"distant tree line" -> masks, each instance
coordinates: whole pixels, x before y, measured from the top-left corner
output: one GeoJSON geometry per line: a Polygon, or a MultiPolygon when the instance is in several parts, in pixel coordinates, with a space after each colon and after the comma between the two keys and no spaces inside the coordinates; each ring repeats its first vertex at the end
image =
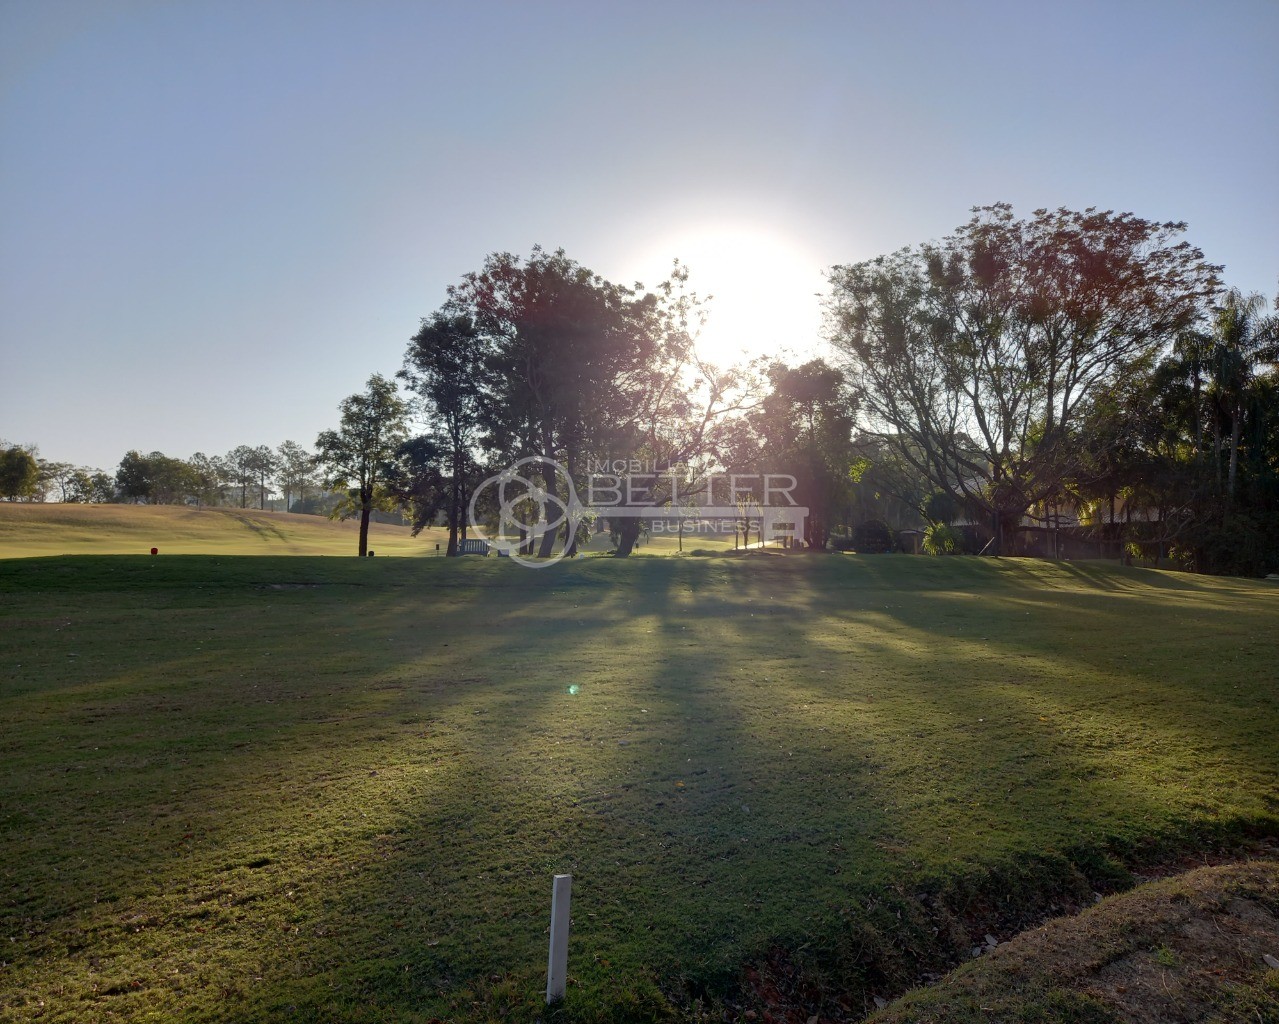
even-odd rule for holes
{"type": "Polygon", "coordinates": [[[328,513],[344,496],[333,496],[321,486],[315,456],[294,441],[286,441],[277,448],[240,445],[224,455],[209,456],[199,452],[184,460],[158,451],[147,453],[127,451],[114,472],[43,459],[36,446],[0,443],[0,497],[9,501],[80,503],[134,503],[164,505],[225,506],[267,508],[278,501],[286,511],[328,513]]]}
{"type": "MultiPolygon", "coordinates": [[[[396,427],[382,435],[381,474],[362,477],[367,506],[377,490],[411,508],[416,526],[442,515],[455,552],[473,491],[484,478],[528,455],[555,460],[580,482],[592,454],[625,455],[663,472],[678,467],[683,487],[654,485],[644,497],[659,504],[706,500],[703,483],[713,471],[786,472],[800,479],[798,500],[810,509],[804,542],[811,548],[875,545],[904,525],[924,528],[924,550],[1026,553],[1026,524],[1041,526],[1039,544],[1064,522],[1110,546],[1109,552],[1202,571],[1255,573],[1279,568],[1279,407],[1276,368],[1279,328],[1272,302],[1224,288],[1218,268],[1181,238],[1186,225],[1094,210],[1039,210],[1020,220],[1006,203],[975,209],[971,220],[941,241],[830,271],[826,334],[840,356],[829,364],[712,366],[697,351],[697,335],[706,311],[681,267],[653,290],[611,284],[563,254],[535,249],[527,260],[500,252],[457,284],[411,340],[400,375],[413,406],[387,405],[396,427]],[[422,429],[409,438],[410,411],[422,429]]],[[[618,556],[630,553],[642,520],[610,522],[618,556]]],[[[549,473],[542,482],[548,495],[561,487],[549,473]]],[[[547,535],[534,553],[547,554],[555,538],[547,535]]]]}
{"type": "MultiPolygon", "coordinates": [[[[741,473],[748,482],[734,497],[747,540],[766,472],[794,475],[797,502],[809,508],[802,546],[887,550],[915,528],[929,553],[1060,554],[1060,528],[1095,539],[1097,551],[1207,572],[1256,573],[1279,570],[1279,301],[1224,288],[1218,268],[1180,237],[1186,225],[1099,211],[1039,210],[1019,220],[1008,205],[976,208],[970,221],[941,240],[829,271],[826,335],[839,356],[792,366],[770,360],[719,367],[697,345],[708,311],[679,262],[657,287],[613,284],[559,252],[495,253],[448,290],[443,304],[420,321],[395,380],[377,373],[340,405],[338,426],[317,436],[314,456],[290,441],[276,449],[242,446],[220,457],[127,453],[114,475],[42,461],[29,447],[0,445],[0,495],[10,500],[133,501],[266,507],[272,494],[297,511],[323,494],[330,514],[361,518],[359,553],[366,553],[369,520],[381,511],[402,511],[416,531],[435,522],[447,527],[450,556],[467,535],[471,505],[490,528],[498,512],[479,489],[484,480],[530,455],[560,464],[580,489],[599,458],[638,460],[652,476],[634,505],[717,505],[709,491],[714,474],[741,473]]],[[[539,476],[543,497],[520,505],[525,521],[551,520],[564,483],[549,468],[539,476]]],[[[629,555],[645,527],[642,517],[619,516],[607,522],[617,556],[629,555]]],[[[577,535],[531,536],[525,553],[546,556],[558,542],[570,552],[601,524],[585,519],[577,535]]]]}
{"type": "Polygon", "coordinates": [[[1279,319],[1265,297],[1226,289],[1201,252],[1180,239],[1185,224],[1149,222],[1126,214],[1040,210],[1021,221],[1003,204],[976,209],[972,221],[941,241],[831,271],[830,338],[840,352],[868,452],[867,466],[887,491],[910,495],[943,542],[959,542],[950,524],[960,517],[976,523],[986,551],[1015,551],[1018,533],[1027,521],[1047,527],[1066,519],[1113,543],[1117,553],[1197,571],[1256,574],[1279,569],[1279,319]],[[937,495],[947,518],[930,517],[925,502],[937,495]]]}

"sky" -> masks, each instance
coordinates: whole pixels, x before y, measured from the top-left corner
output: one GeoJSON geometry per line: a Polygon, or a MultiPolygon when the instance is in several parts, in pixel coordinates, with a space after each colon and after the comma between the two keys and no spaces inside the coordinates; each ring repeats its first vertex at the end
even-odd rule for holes
{"type": "Polygon", "coordinates": [[[960,0],[625,3],[228,0],[0,0],[0,439],[38,445],[43,457],[113,470],[127,450],[220,454],[239,444],[311,443],[337,420],[336,406],[376,372],[394,374],[420,321],[443,303],[446,289],[494,252],[557,248],[614,282],[657,284],[677,258],[690,267],[695,291],[715,296],[704,344],[715,356],[821,353],[823,270],[939,238],[967,221],[971,207],[1007,200],[1018,210],[1096,207],[1189,224],[1186,238],[1224,268],[1227,284],[1275,296],[1279,269],[1279,0],[1053,2],[960,0]]]}

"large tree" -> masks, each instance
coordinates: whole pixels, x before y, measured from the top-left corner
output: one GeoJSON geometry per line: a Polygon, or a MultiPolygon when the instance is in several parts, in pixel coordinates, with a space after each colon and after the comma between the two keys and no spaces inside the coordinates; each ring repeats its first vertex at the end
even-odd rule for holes
{"type": "Polygon", "coordinates": [[[389,499],[409,516],[412,535],[417,536],[423,528],[433,523],[441,509],[447,510],[456,497],[448,471],[453,463],[447,452],[438,446],[430,436],[420,434],[405,441],[397,448],[395,460],[388,468],[384,486],[389,499]]]}
{"type": "Polygon", "coordinates": [[[49,496],[56,491],[56,501],[62,503],[71,501],[70,495],[73,491],[74,479],[77,467],[70,463],[38,459],[40,480],[39,482],[40,500],[48,500],[49,496]]]}
{"type": "Polygon", "coordinates": [[[285,502],[285,511],[290,511],[293,505],[293,494],[297,494],[299,503],[304,502],[306,488],[312,481],[315,465],[315,457],[293,440],[286,440],[277,448],[276,459],[277,483],[283,493],[285,502]]]}
{"type": "Polygon", "coordinates": [[[11,502],[29,498],[34,494],[40,478],[39,466],[35,457],[28,450],[15,446],[0,450],[0,497],[11,502]]]}
{"type": "Polygon", "coordinates": [[[248,462],[248,467],[251,471],[259,489],[260,509],[265,510],[267,497],[271,490],[269,484],[278,469],[278,460],[275,452],[268,445],[261,445],[252,449],[248,462]]]}
{"type": "Polygon", "coordinates": [[[1201,252],[1178,238],[1185,224],[1151,222],[1126,213],[1038,209],[1027,219],[1016,219],[1007,203],[976,209],[970,222],[942,240],[862,263],[832,268],[829,310],[832,343],[847,356],[845,369],[868,428],[889,442],[937,487],[984,511],[991,520],[996,554],[1003,534],[1032,506],[1058,494],[1080,458],[1078,424],[1089,395],[1126,373],[1150,364],[1159,352],[1200,318],[1205,304],[1218,287],[1217,268],[1206,263],[1201,252]]]}
{"type": "Polygon", "coordinates": [[[136,503],[161,504],[180,504],[200,492],[200,484],[191,465],[184,461],[155,450],[147,455],[131,449],[122,459],[116,474],[116,489],[122,499],[136,503]]]}
{"type": "MultiPolygon", "coordinates": [[[[422,321],[420,329],[411,341],[400,376],[421,399],[428,429],[422,442],[406,450],[405,464],[414,468],[405,474],[419,494],[413,501],[415,528],[422,528],[417,519],[435,502],[423,500],[425,481],[442,468],[447,495],[444,505],[448,526],[447,556],[457,556],[459,535],[464,537],[472,486],[479,482],[477,478],[480,425],[484,413],[486,396],[484,381],[487,360],[493,356],[491,341],[480,336],[471,317],[446,307],[422,321]]],[[[434,494],[434,482],[426,489],[434,494]]]]}
{"type": "Polygon", "coordinates": [[[220,459],[216,457],[210,457],[201,452],[196,452],[186,461],[190,492],[190,497],[194,498],[197,506],[218,504],[221,499],[225,468],[220,459]]]}
{"type": "MultiPolygon", "coordinates": [[[[549,253],[537,247],[526,260],[504,252],[490,255],[481,269],[450,289],[445,314],[470,320],[489,373],[482,423],[488,446],[502,462],[533,454],[563,464],[575,480],[584,469],[585,456],[632,451],[637,428],[659,391],[672,358],[665,285],[655,292],[613,284],[569,258],[562,250],[549,253]]],[[[552,494],[559,486],[549,465],[544,472],[544,486],[552,494]]],[[[543,534],[539,555],[550,555],[555,533],[543,534]]]]}
{"type": "Polygon", "coordinates": [[[843,373],[817,358],[795,368],[777,363],[768,369],[770,390],[749,417],[761,441],[761,470],[792,475],[796,478],[795,500],[809,509],[803,540],[810,548],[825,549],[831,528],[848,502],[854,456],[852,445],[854,401],[848,393],[843,373]]]}
{"type": "Polygon", "coordinates": [[[116,489],[122,500],[135,503],[150,501],[152,497],[152,468],[149,458],[136,450],[130,450],[123,457],[117,469],[115,477],[116,489]]]}
{"type": "Polygon", "coordinates": [[[256,449],[246,445],[240,445],[228,452],[223,461],[226,468],[228,481],[240,489],[240,508],[246,508],[248,488],[256,479],[256,449]]]}
{"type": "Polygon", "coordinates": [[[87,467],[81,467],[74,472],[66,501],[74,503],[107,503],[116,499],[115,480],[108,474],[102,471],[87,467]]]}
{"type": "Polygon", "coordinates": [[[344,399],[339,406],[341,417],[338,429],[323,431],[316,439],[317,462],[326,469],[325,486],[346,488],[360,515],[358,552],[361,557],[367,555],[369,521],[378,497],[380,487],[392,471],[399,447],[405,439],[406,405],[397,393],[395,382],[375,373],[368,380],[365,391],[344,399]]]}

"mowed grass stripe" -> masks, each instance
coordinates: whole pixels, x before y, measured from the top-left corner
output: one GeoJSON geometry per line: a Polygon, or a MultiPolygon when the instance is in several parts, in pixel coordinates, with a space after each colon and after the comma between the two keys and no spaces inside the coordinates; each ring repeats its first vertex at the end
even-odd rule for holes
{"type": "Polygon", "coordinates": [[[534,573],[504,561],[190,557],[25,559],[0,562],[2,916],[4,1019],[63,1020],[325,1020],[534,1019],[541,987],[550,874],[575,874],[569,1019],[643,1019],[731,991],[744,967],[779,949],[843,991],[892,984],[955,952],[958,938],[911,917],[926,901],[1011,918],[1117,871],[1111,859],[1277,827],[1279,593],[1269,584],[1093,566],[1006,560],[778,556],[574,561],[534,573]]]}
{"type": "MultiPolygon", "coordinates": [[[[154,547],[162,554],[289,555],[356,555],[358,548],[358,521],[339,522],[318,516],[225,507],[0,503],[0,558],[36,557],[55,555],[146,554],[154,547]]],[[[370,548],[382,555],[434,555],[436,544],[446,544],[445,532],[433,527],[412,538],[409,527],[370,523],[370,548]]]]}

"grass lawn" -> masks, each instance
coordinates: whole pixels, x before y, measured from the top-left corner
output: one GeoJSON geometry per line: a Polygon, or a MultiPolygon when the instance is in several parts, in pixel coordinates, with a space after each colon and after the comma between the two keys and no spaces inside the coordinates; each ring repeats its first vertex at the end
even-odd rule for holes
{"type": "MultiPolygon", "coordinates": [[[[0,559],[51,555],[146,554],[155,546],[163,554],[282,555],[355,555],[358,550],[358,520],[339,522],[316,516],[224,507],[97,505],[0,502],[0,559]]],[[[446,531],[428,528],[414,539],[407,527],[371,523],[369,546],[379,555],[434,555],[436,542],[446,547],[446,531]]]]}
{"type": "Polygon", "coordinates": [[[744,1007],[780,988],[832,1018],[855,1014],[964,957],[974,934],[1013,929],[1034,915],[1091,901],[1093,890],[1126,883],[1125,866],[1211,842],[1279,832],[1279,593],[1270,583],[1036,561],[759,554],[747,557],[583,559],[532,572],[504,560],[263,558],[213,556],[25,558],[0,563],[0,1021],[369,1021],[548,1019],[542,1006],[551,874],[575,875],[569,995],[556,1020],[643,1020],[744,1007]]]}

